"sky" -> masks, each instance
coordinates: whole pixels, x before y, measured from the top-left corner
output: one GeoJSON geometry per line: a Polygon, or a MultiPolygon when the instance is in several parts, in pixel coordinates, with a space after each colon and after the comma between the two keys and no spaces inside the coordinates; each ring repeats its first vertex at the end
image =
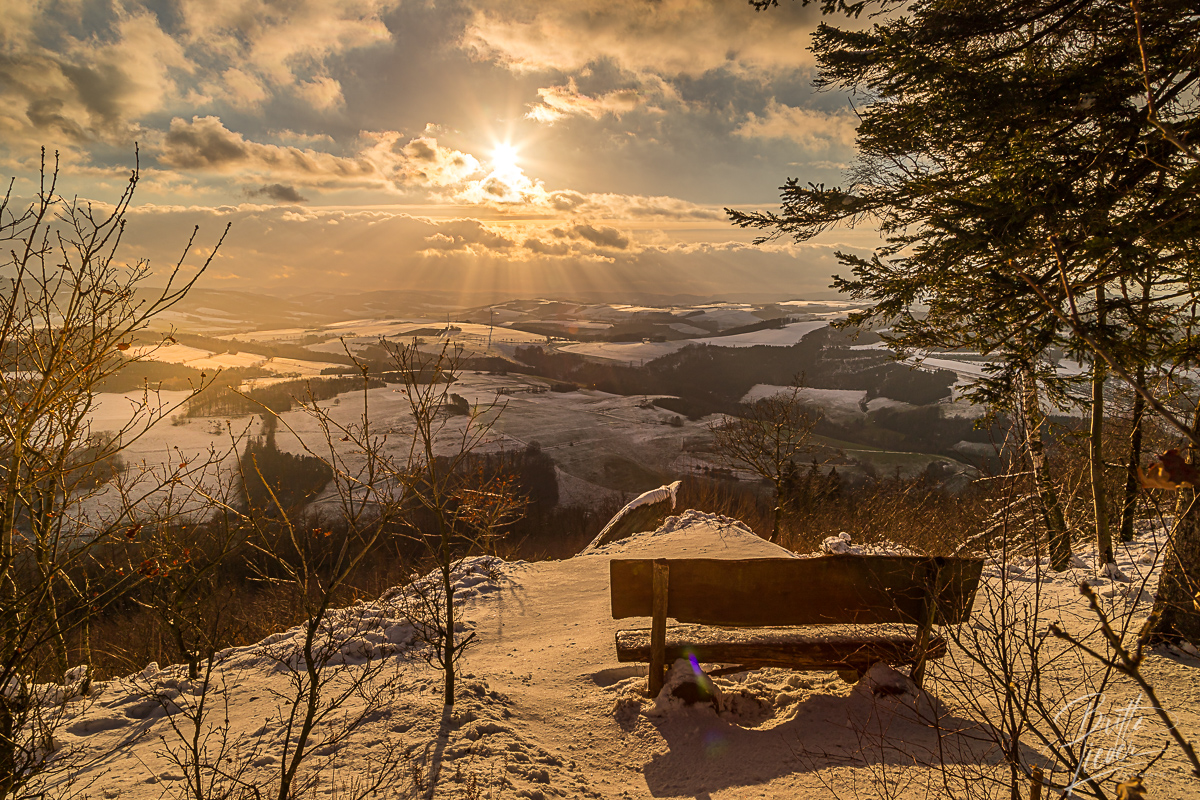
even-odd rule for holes
{"type": "Polygon", "coordinates": [[[741,0],[4,0],[0,26],[0,174],[15,178],[14,194],[28,198],[34,190],[41,147],[59,153],[62,192],[101,202],[115,200],[137,159],[141,169],[122,256],[147,258],[159,271],[176,262],[194,225],[201,226],[188,266],[208,257],[227,222],[232,228],[199,285],[280,294],[381,289],[493,291],[528,297],[628,290],[672,294],[829,297],[836,249],[864,252],[877,241],[871,231],[835,231],[804,245],[784,240],[756,246],[753,233],[731,227],[722,209],[774,209],[785,178],[837,185],[855,150],[853,97],[814,89],[809,37],[820,13],[793,1],[761,14],[741,0]]]}

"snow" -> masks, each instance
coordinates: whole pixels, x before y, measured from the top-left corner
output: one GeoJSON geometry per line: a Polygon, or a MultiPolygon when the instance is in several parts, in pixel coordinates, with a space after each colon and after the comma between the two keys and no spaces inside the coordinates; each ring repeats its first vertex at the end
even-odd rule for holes
{"type": "Polygon", "coordinates": [[[976,379],[985,376],[985,362],[978,362],[965,360],[945,359],[927,357],[905,359],[910,363],[930,369],[942,369],[954,372],[961,378],[968,379],[976,379]]]}
{"type": "Polygon", "coordinates": [[[302,377],[311,377],[320,376],[323,370],[340,365],[330,363],[286,358],[276,357],[269,359],[260,365],[262,369],[286,375],[297,374],[302,377]]]}
{"type": "Polygon", "coordinates": [[[697,339],[665,342],[593,342],[573,344],[561,346],[557,350],[595,358],[626,362],[650,360],[673,353],[690,344],[702,341],[697,339]]]}
{"type": "MultiPolygon", "coordinates": [[[[384,794],[401,797],[404,782],[419,774],[429,798],[754,798],[942,796],[941,773],[921,760],[940,751],[975,775],[989,775],[997,759],[969,708],[955,701],[972,686],[953,682],[953,651],[918,691],[902,673],[879,664],[852,687],[833,674],[769,669],[701,680],[696,663],[677,661],[662,695],[645,696],[645,667],[617,663],[612,636],[629,622],[610,619],[608,562],[616,556],[738,558],[795,556],[753,534],[738,521],[688,509],[657,528],[564,561],[509,563],[490,557],[468,558],[453,575],[464,633],[475,633],[478,644],[466,654],[455,707],[443,711],[439,676],[421,657],[426,651],[402,608],[413,587],[389,590],[381,599],[330,612],[321,638],[336,687],[357,676],[387,692],[352,695],[342,713],[356,721],[340,741],[313,747],[312,769],[324,770],[310,794],[331,797],[345,779],[377,775],[396,753],[406,765],[384,794]],[[690,706],[670,692],[684,683],[708,680],[711,699],[690,706]]],[[[91,696],[68,700],[58,713],[60,752],[80,757],[74,776],[92,797],[155,798],[183,791],[183,775],[169,755],[180,743],[170,723],[184,721],[203,687],[178,666],[150,665],[135,675],[95,684],[91,696]]],[[[302,629],[292,628],[250,645],[224,651],[211,683],[224,737],[234,744],[229,764],[251,783],[265,783],[279,770],[278,742],[302,629]]],[[[1013,567],[1021,572],[1012,585],[1037,587],[1047,615],[1069,627],[1088,615],[1076,584],[1084,577],[1100,592],[1114,591],[1112,602],[1148,610],[1147,598],[1088,569],[1052,574],[1035,554],[987,564],[984,581],[991,587],[1013,567]]],[[[1191,660],[1155,653],[1146,668],[1185,731],[1197,730],[1191,660]]],[[[1165,534],[1145,525],[1136,542],[1117,545],[1116,564],[1136,581],[1149,579],[1165,534]]],[[[1146,776],[1155,797],[1196,796],[1176,752],[1171,751],[1146,776]]],[[[976,598],[976,627],[987,632],[986,592],[976,598]]],[[[1149,716],[1139,734],[1158,747],[1165,743],[1149,716]]],[[[44,686],[44,694],[66,698],[73,688],[44,686]]],[[[833,547],[860,547],[839,534],[833,547]]]]}
{"type": "Polygon", "coordinates": [[[304,377],[319,376],[322,370],[335,365],[329,363],[285,358],[274,358],[248,352],[226,353],[216,353],[206,350],[178,344],[168,344],[130,347],[129,356],[146,360],[185,365],[192,368],[209,371],[222,369],[255,367],[282,374],[298,374],[304,377]]]}
{"type": "Polygon", "coordinates": [[[789,324],[781,328],[769,328],[757,331],[717,337],[710,337],[699,341],[708,344],[729,347],[747,347],[763,345],[776,346],[790,346],[797,343],[810,333],[828,326],[827,321],[808,321],[789,324]]]}
{"type": "MultiPolygon", "coordinates": [[[[596,358],[620,361],[648,360],[672,353],[692,344],[736,348],[759,346],[790,346],[796,344],[805,336],[828,325],[827,321],[810,321],[789,324],[781,328],[769,328],[762,330],[726,336],[710,336],[701,338],[663,342],[620,343],[616,342],[597,342],[581,343],[562,346],[560,350],[596,358]]],[[[755,318],[751,321],[761,321],[755,318]]]]}
{"type": "MultiPolygon", "coordinates": [[[[351,320],[332,326],[328,326],[320,331],[333,337],[345,336],[345,343],[354,349],[358,349],[377,344],[381,338],[403,340],[410,337],[413,332],[424,329],[445,329],[445,321],[406,322],[379,320],[351,320]]],[[[448,340],[468,346],[481,347],[489,341],[519,344],[545,343],[545,335],[530,333],[505,327],[484,324],[453,321],[448,340]]],[[[320,352],[344,354],[345,346],[340,339],[334,338],[321,344],[311,345],[309,349],[320,352]]],[[[442,341],[440,337],[430,334],[419,338],[442,341]]]]}
{"type": "Polygon", "coordinates": [[[855,544],[848,532],[843,531],[836,535],[828,537],[823,540],[821,547],[822,554],[842,555],[848,554],[870,556],[914,556],[919,554],[900,546],[886,542],[874,545],[855,544]]]}
{"type": "Polygon", "coordinates": [[[178,344],[167,343],[162,345],[133,346],[125,353],[131,358],[141,358],[168,363],[183,364],[195,359],[206,358],[211,355],[211,351],[178,344]]]}
{"type": "MultiPolygon", "coordinates": [[[[817,405],[829,411],[861,413],[861,404],[868,393],[864,390],[825,389],[802,387],[797,394],[801,402],[817,405]]],[[[790,395],[795,387],[769,384],[755,384],[741,399],[741,403],[752,403],[768,397],[784,394],[790,395]]]]}
{"type": "Polygon", "coordinates": [[[613,530],[635,510],[656,504],[669,502],[669,508],[674,509],[676,502],[676,495],[682,481],[676,481],[669,484],[643,493],[628,503],[614,516],[589,545],[584,549],[586,551],[599,546],[613,530]]]}

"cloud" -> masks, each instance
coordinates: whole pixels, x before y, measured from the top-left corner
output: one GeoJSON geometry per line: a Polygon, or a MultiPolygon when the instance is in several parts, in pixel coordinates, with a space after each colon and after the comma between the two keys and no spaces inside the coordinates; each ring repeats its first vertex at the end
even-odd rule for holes
{"type": "MultiPolygon", "coordinates": [[[[401,134],[395,131],[365,132],[360,136],[362,148],[351,158],[309,148],[255,142],[228,128],[215,115],[186,119],[174,118],[158,149],[158,160],[166,166],[199,172],[232,174],[249,173],[283,177],[309,185],[322,185],[336,188],[404,186],[435,187],[460,184],[469,177],[480,172],[479,162],[468,154],[440,146],[432,137],[419,137],[406,142],[401,134]]],[[[309,137],[307,141],[321,141],[319,137],[309,137]]]]}
{"type": "MultiPolygon", "coordinates": [[[[834,250],[869,252],[846,244],[752,246],[738,241],[674,242],[641,242],[658,234],[654,231],[622,232],[594,223],[508,223],[499,225],[472,218],[437,220],[388,211],[341,211],[250,204],[223,208],[138,206],[130,214],[125,252],[131,256],[147,256],[152,266],[174,264],[182,241],[193,224],[202,227],[198,244],[209,247],[228,222],[233,226],[201,287],[218,278],[222,287],[257,291],[364,291],[375,288],[476,292],[485,290],[521,296],[584,291],[653,291],[661,294],[751,292],[805,295],[828,294],[829,275],[838,270],[834,250]]],[[[198,255],[187,263],[195,268],[198,255]]]]}
{"type": "MultiPolygon", "coordinates": [[[[501,165],[488,172],[474,155],[443,145],[429,135],[409,139],[394,131],[360,133],[357,151],[346,157],[307,147],[256,142],[228,129],[218,117],[206,116],[189,119],[174,118],[155,150],[161,166],[200,175],[228,176],[243,183],[257,176],[266,177],[268,185],[295,185],[333,189],[365,188],[429,192],[428,201],[486,208],[505,215],[531,214],[555,218],[631,220],[663,219],[705,221],[723,220],[725,214],[718,208],[702,206],[674,197],[581,192],[569,189],[550,189],[515,165],[501,165]]],[[[305,137],[285,131],[277,135],[277,139],[328,144],[320,137],[305,137]]],[[[295,202],[282,195],[267,195],[282,202],[295,202]]]]}
{"type": "Polygon", "coordinates": [[[506,252],[517,246],[515,242],[494,229],[487,226],[478,220],[462,219],[437,224],[437,232],[425,237],[426,253],[439,251],[443,252],[458,251],[474,254],[480,254],[486,252],[506,252]]]}
{"type": "Polygon", "coordinates": [[[596,226],[589,224],[577,224],[571,227],[571,234],[599,246],[605,248],[624,250],[630,248],[630,238],[616,228],[605,226],[596,226]]]}
{"type": "Polygon", "coordinates": [[[737,135],[746,138],[773,139],[785,139],[793,141],[811,154],[833,149],[849,150],[854,149],[858,118],[848,111],[833,113],[784,105],[772,99],[761,117],[750,112],[746,121],[733,132],[737,135]]]}
{"type": "Polygon", "coordinates": [[[436,230],[423,238],[425,247],[419,253],[428,257],[445,257],[453,255],[500,256],[516,261],[545,258],[559,259],[608,258],[612,250],[634,252],[638,249],[629,236],[613,227],[580,223],[567,226],[524,225],[514,230],[505,230],[475,219],[458,219],[449,221],[435,222],[436,230]]]}
{"type": "Polygon", "coordinates": [[[630,220],[657,219],[706,221],[725,220],[722,209],[702,206],[674,197],[634,195],[607,193],[583,193],[571,190],[556,190],[545,194],[544,198],[538,198],[540,206],[547,210],[581,217],[630,220]]]}
{"type": "Polygon", "coordinates": [[[221,73],[221,82],[211,82],[205,85],[206,90],[223,98],[234,107],[240,109],[254,108],[260,106],[269,96],[268,90],[261,80],[245,70],[237,68],[230,68],[221,73]]]}
{"type": "Polygon", "coordinates": [[[251,198],[265,197],[281,203],[289,203],[294,204],[307,202],[308,198],[301,195],[294,187],[277,183],[265,185],[257,189],[247,190],[246,195],[251,198]]]}
{"type": "Polygon", "coordinates": [[[813,62],[807,39],[819,18],[819,10],[799,3],[786,3],[768,13],[757,13],[746,4],[719,0],[578,0],[568,3],[546,3],[541,0],[479,0],[460,44],[477,59],[495,62],[517,72],[553,70],[575,72],[596,61],[610,60],[633,72],[675,76],[693,76],[725,66],[744,72],[809,67],[813,62]]]}
{"type": "Polygon", "coordinates": [[[364,159],[349,159],[310,149],[253,142],[226,128],[217,116],[192,117],[191,122],[178,118],[173,119],[158,151],[158,160],[165,165],[182,169],[230,173],[263,173],[316,183],[335,181],[379,181],[379,175],[375,166],[364,159]]]}
{"type": "MultiPolygon", "coordinates": [[[[215,116],[173,119],[158,149],[158,160],[166,166],[200,172],[229,174],[250,173],[281,177],[307,185],[335,188],[462,188],[469,185],[469,179],[484,173],[480,162],[470,154],[440,145],[434,137],[424,136],[408,139],[396,131],[360,132],[357,152],[348,157],[306,147],[255,142],[228,128],[215,116]]],[[[278,138],[328,144],[327,137],[301,137],[284,131],[278,138]]]]}
{"type": "Polygon", "coordinates": [[[360,134],[362,138],[370,144],[362,156],[375,164],[380,171],[398,184],[431,187],[457,186],[483,171],[480,162],[470,154],[439,145],[436,138],[426,135],[406,141],[399,133],[393,132],[360,134]]]}
{"type": "MultiPolygon", "coordinates": [[[[251,75],[266,86],[291,92],[322,111],[342,104],[342,86],[324,72],[325,66],[335,57],[354,50],[381,45],[391,40],[383,16],[398,5],[398,0],[293,0],[285,4],[264,0],[238,0],[234,2],[214,2],[210,0],[179,0],[178,11],[181,21],[179,37],[190,49],[206,54],[207,60],[227,67],[221,78],[251,75]]],[[[231,82],[226,88],[229,95],[237,91],[231,82]]]]}
{"type": "Polygon", "coordinates": [[[338,81],[326,76],[321,76],[309,81],[301,81],[296,86],[296,94],[314,108],[323,111],[331,110],[344,104],[341,85],[338,81]]]}
{"type": "Polygon", "coordinates": [[[560,257],[569,256],[573,250],[569,242],[561,241],[548,241],[534,237],[531,237],[524,240],[522,246],[529,252],[535,255],[555,257],[560,257]]]}
{"type": "Polygon", "coordinates": [[[323,145],[327,147],[335,144],[333,137],[325,133],[316,133],[300,132],[287,129],[270,131],[270,136],[286,144],[293,144],[303,146],[323,145]]]}
{"type": "Polygon", "coordinates": [[[178,42],[162,31],[153,15],[142,13],[121,15],[103,34],[79,38],[61,33],[55,49],[39,45],[34,32],[41,27],[31,22],[23,40],[9,40],[0,64],[0,126],[10,147],[40,140],[47,131],[77,143],[92,140],[119,143],[131,141],[140,128],[134,123],[179,96],[178,81],[196,69],[178,42]]]}
{"type": "Polygon", "coordinates": [[[525,118],[550,124],[570,116],[582,116],[597,120],[609,113],[619,119],[623,114],[636,108],[642,103],[642,97],[636,89],[624,89],[616,90],[593,97],[580,93],[573,77],[566,86],[554,86],[537,89],[541,102],[532,105],[525,118]]]}
{"type": "Polygon", "coordinates": [[[293,97],[320,114],[343,107],[343,87],[328,69],[349,51],[391,43],[383,15],[395,8],[400,0],[291,0],[283,4],[269,0],[177,0],[169,14],[132,3],[40,3],[17,1],[0,22],[0,135],[10,149],[50,141],[84,145],[94,142],[123,145],[145,137],[144,125],[157,114],[223,103],[234,109],[257,111],[281,95],[293,97]]]}

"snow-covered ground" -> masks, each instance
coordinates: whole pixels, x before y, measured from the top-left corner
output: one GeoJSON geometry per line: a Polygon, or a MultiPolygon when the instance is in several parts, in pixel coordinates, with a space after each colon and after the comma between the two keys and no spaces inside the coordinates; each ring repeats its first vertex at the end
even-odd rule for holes
{"type": "MultiPolygon", "coordinates": [[[[323,331],[334,336],[344,337],[344,341],[355,350],[377,344],[380,338],[391,338],[401,340],[415,331],[444,328],[446,324],[431,321],[417,322],[349,321],[323,331]]],[[[488,341],[512,344],[532,344],[545,342],[545,336],[498,325],[493,326],[475,323],[454,322],[447,340],[475,350],[485,347],[488,341]]],[[[341,354],[345,352],[342,338],[336,338],[321,344],[313,345],[309,348],[315,351],[341,354]]],[[[423,334],[420,338],[441,342],[442,338],[423,334]]]]}
{"type": "Polygon", "coordinates": [[[771,346],[792,346],[813,331],[828,326],[828,321],[795,322],[780,328],[771,328],[747,333],[665,342],[593,342],[564,345],[560,350],[586,356],[617,361],[633,361],[648,360],[672,353],[692,344],[704,344],[724,347],[739,348],[764,345],[771,346]]]}
{"type": "MultiPolygon", "coordinates": [[[[674,473],[681,454],[704,450],[710,437],[705,420],[673,422],[677,414],[650,404],[652,398],[619,396],[589,389],[566,393],[546,392],[546,382],[520,375],[488,375],[467,372],[462,374],[452,390],[477,407],[499,402],[503,407],[482,450],[518,450],[536,441],[553,457],[559,469],[560,502],[595,506],[627,492],[636,493],[658,484],[674,473]]],[[[187,392],[163,392],[152,401],[161,404],[170,416],[143,436],[122,455],[126,464],[158,467],[207,458],[211,450],[241,452],[245,435],[258,435],[260,425],[257,416],[234,418],[185,418],[177,405],[187,396],[187,392]]],[[[404,396],[393,386],[370,389],[366,398],[373,430],[388,437],[380,444],[396,458],[406,457],[412,416],[404,396]]],[[[319,452],[328,453],[317,419],[302,409],[282,413],[277,439],[279,448],[294,453],[306,452],[300,441],[319,452]]],[[[139,392],[125,395],[101,394],[90,418],[93,432],[114,431],[128,422],[144,397],[139,392]]],[[[338,424],[356,424],[363,412],[362,392],[350,392],[319,404],[338,424]]],[[[236,468],[235,459],[206,478],[205,487],[213,489],[212,481],[236,468]]],[[[341,454],[352,448],[337,437],[330,445],[341,454]]],[[[268,385],[274,378],[254,379],[255,385],[268,385]]]]}
{"type": "MultiPolygon", "coordinates": [[[[456,575],[464,632],[475,632],[478,644],[467,653],[456,706],[443,711],[439,674],[427,666],[400,607],[401,589],[329,615],[332,688],[356,676],[370,679],[317,733],[310,796],[340,796],[350,781],[378,777],[395,754],[404,764],[380,796],[397,797],[416,779],[429,798],[686,798],[967,797],[988,797],[988,776],[1004,777],[982,721],[966,700],[981,699],[956,647],[926,678],[927,695],[915,696],[899,673],[876,667],[855,687],[830,674],[764,669],[715,679],[717,701],[688,706],[668,692],[691,669],[681,661],[662,696],[645,697],[643,669],[615,661],[614,632],[631,624],[610,619],[608,560],[620,556],[739,558],[792,556],[729,519],[689,511],[667,519],[660,528],[562,561],[509,564],[488,558],[470,559],[456,575]],[[346,720],[356,720],[342,741],[325,744],[346,720]],[[938,760],[948,764],[950,783],[943,784],[938,760]],[[373,702],[370,685],[387,688],[373,702]]],[[[182,752],[179,732],[201,689],[181,668],[149,666],[140,674],[98,684],[91,696],[67,703],[56,738],[61,754],[79,759],[73,778],[91,797],[156,798],[183,792],[183,773],[170,756],[182,752]]],[[[220,765],[249,784],[266,786],[280,769],[279,748],[299,633],[295,629],[222,653],[211,699],[214,745],[222,739],[231,746],[220,765]]],[[[1076,583],[1091,574],[1082,568],[1054,576],[1033,558],[988,563],[973,619],[964,629],[990,633],[989,603],[1003,575],[1012,587],[1036,587],[1044,607],[1034,630],[1055,619],[1072,631],[1089,617],[1076,583]]],[[[1145,668],[1185,735],[1197,735],[1195,661],[1185,656],[1154,653],[1145,668]]],[[[1104,730],[1104,743],[1128,745],[1114,757],[1114,777],[1124,778],[1169,742],[1160,721],[1142,706],[1104,730]]],[[[1151,798],[1195,797],[1200,784],[1187,776],[1177,750],[1170,748],[1145,774],[1151,798]]],[[[1144,529],[1137,542],[1119,548],[1118,563],[1130,578],[1154,569],[1159,538],[1144,529]]],[[[1144,616],[1150,603],[1134,584],[1092,579],[1110,608],[1144,616]]],[[[1067,681],[1064,697],[1091,701],[1079,675],[1053,663],[1044,681],[1067,681]]],[[[1104,708],[1127,709],[1137,692],[1119,681],[1104,699],[1104,708]]],[[[854,550],[848,536],[836,536],[825,547],[854,550]]],[[[989,796],[1009,796],[993,785],[989,796]]]]}
{"type": "Polygon", "coordinates": [[[308,377],[320,375],[322,370],[334,365],[329,363],[285,358],[275,358],[247,352],[227,353],[217,353],[184,345],[168,343],[161,345],[130,347],[129,356],[147,360],[178,364],[202,370],[214,370],[255,367],[275,373],[308,377]]]}
{"type": "MultiPolygon", "coordinates": [[[[828,414],[835,416],[860,416],[864,414],[863,403],[868,393],[864,390],[851,390],[823,389],[804,387],[799,392],[798,397],[802,402],[821,407],[828,414]]],[[[793,387],[767,384],[756,384],[740,400],[744,403],[751,403],[767,397],[791,393],[793,387]]],[[[876,397],[866,403],[867,412],[882,408],[913,408],[911,404],[884,397],[876,397]]]]}
{"type": "MultiPolygon", "coordinates": [[[[121,479],[129,497],[146,504],[157,504],[160,513],[189,513],[200,509],[205,514],[211,513],[211,501],[191,493],[199,491],[216,497],[224,489],[237,485],[237,456],[244,447],[246,438],[258,434],[261,428],[260,418],[253,415],[228,418],[183,418],[184,402],[191,393],[186,391],[162,391],[158,392],[98,393],[87,419],[92,434],[122,435],[125,446],[120,455],[124,469],[121,479]],[[177,471],[183,481],[169,481],[166,477],[177,471]],[[158,491],[151,491],[155,485],[163,487],[158,491]]],[[[82,499],[79,511],[84,519],[108,518],[123,502],[116,485],[110,481],[93,494],[82,499]]]]}

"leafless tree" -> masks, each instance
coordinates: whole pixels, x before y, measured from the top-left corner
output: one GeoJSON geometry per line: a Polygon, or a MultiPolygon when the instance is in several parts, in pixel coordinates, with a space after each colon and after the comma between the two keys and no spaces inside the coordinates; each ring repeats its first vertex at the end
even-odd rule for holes
{"type": "Polygon", "coordinates": [[[421,543],[434,564],[439,580],[435,583],[416,582],[407,597],[410,612],[420,634],[431,646],[431,659],[444,673],[444,704],[454,704],[457,661],[473,640],[473,633],[460,638],[457,633],[454,577],[465,556],[485,550],[488,540],[523,513],[525,500],[516,494],[514,479],[502,469],[478,465],[472,454],[492,436],[492,429],[503,408],[495,403],[472,407],[467,415],[446,413],[450,403],[450,391],[462,361],[462,351],[448,342],[432,352],[424,352],[416,342],[387,345],[400,376],[413,428],[407,444],[407,458],[397,467],[397,481],[403,484],[409,514],[405,517],[410,535],[421,543]]]}
{"type": "MultiPolygon", "coordinates": [[[[0,798],[32,796],[44,785],[54,744],[54,715],[44,707],[63,691],[38,690],[36,679],[67,677],[70,640],[79,638],[85,665],[72,691],[90,691],[89,622],[98,611],[126,593],[138,577],[95,576],[95,555],[115,540],[138,538],[141,518],[153,496],[205,467],[204,457],[157,469],[118,470],[120,455],[173,410],[148,386],[134,403],[128,424],[101,437],[89,425],[99,386],[137,360],[129,353],[134,336],[186,296],[213,256],[189,277],[184,264],[192,241],[166,277],[166,288],[148,292],[143,286],[152,273],[147,261],[124,265],[118,257],[126,217],[138,179],[136,168],[115,205],[95,204],[59,194],[57,162],[47,167],[44,152],[41,180],[33,201],[20,205],[12,195],[12,183],[0,204],[0,240],[8,245],[0,267],[3,285],[0,295],[0,798]]],[[[69,762],[59,754],[54,764],[69,762]]]]}
{"type": "Polygon", "coordinates": [[[781,520],[786,502],[785,484],[789,472],[794,472],[796,459],[812,451],[812,431],[824,414],[820,409],[803,403],[802,386],[798,383],[784,392],[768,396],[743,406],[740,416],[728,417],[711,425],[715,450],[731,466],[747,469],[771,483],[775,499],[771,536],[772,543],[778,541],[781,520]]]}

